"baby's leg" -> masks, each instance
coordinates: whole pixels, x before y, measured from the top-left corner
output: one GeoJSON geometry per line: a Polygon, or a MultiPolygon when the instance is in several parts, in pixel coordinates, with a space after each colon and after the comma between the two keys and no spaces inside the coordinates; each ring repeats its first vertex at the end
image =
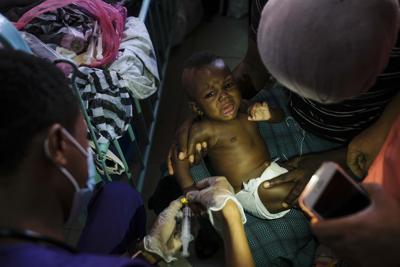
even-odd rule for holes
{"type": "Polygon", "coordinates": [[[259,197],[266,208],[270,213],[277,213],[288,209],[282,206],[282,203],[288,195],[289,193],[292,189],[295,184],[296,183],[290,182],[279,185],[270,188],[266,188],[262,187],[263,183],[260,184],[258,188],[258,193],[259,197]]]}

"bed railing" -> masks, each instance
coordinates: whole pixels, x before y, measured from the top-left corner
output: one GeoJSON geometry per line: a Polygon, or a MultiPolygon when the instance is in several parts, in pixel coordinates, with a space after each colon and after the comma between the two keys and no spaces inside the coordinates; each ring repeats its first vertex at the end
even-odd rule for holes
{"type": "Polygon", "coordinates": [[[149,166],[148,163],[153,141],[157,120],[159,106],[164,84],[164,78],[169,58],[172,40],[174,33],[174,29],[177,1],[175,0],[143,0],[139,14],[139,18],[145,23],[151,37],[157,58],[158,67],[160,76],[160,84],[157,92],[147,99],[141,100],[135,99],[135,117],[128,131],[130,135],[134,134],[136,145],[135,152],[132,159],[133,163],[132,169],[136,177],[135,182],[137,190],[140,192],[143,188],[145,178],[149,166]],[[132,130],[135,126],[135,132],[132,130]]]}
{"type": "MultiPolygon", "coordinates": [[[[94,129],[90,122],[87,112],[83,108],[83,112],[89,128],[91,138],[97,152],[97,159],[100,163],[103,173],[100,177],[99,173],[97,178],[107,182],[116,179],[121,179],[121,175],[117,177],[108,173],[106,166],[106,155],[108,150],[112,150],[121,160],[125,168],[125,174],[130,181],[134,184],[139,192],[142,190],[147,172],[150,153],[152,148],[154,133],[156,126],[159,106],[164,84],[164,76],[169,58],[170,51],[174,30],[174,25],[176,10],[177,0],[142,0],[139,17],[145,24],[149,32],[156,54],[160,80],[158,91],[150,97],[143,100],[133,99],[134,103],[134,115],[126,133],[123,137],[117,140],[113,140],[110,145],[102,146],[98,143],[94,135],[94,129]]],[[[0,14],[0,41],[4,47],[8,47],[32,53],[29,48],[20,36],[18,32],[8,20],[0,14]]],[[[82,98],[78,97],[82,108],[84,107],[82,98]]]]}

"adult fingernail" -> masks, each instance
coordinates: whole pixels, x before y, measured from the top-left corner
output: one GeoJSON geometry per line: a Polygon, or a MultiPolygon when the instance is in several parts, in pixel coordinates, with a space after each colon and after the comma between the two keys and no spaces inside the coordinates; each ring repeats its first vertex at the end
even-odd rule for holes
{"type": "Polygon", "coordinates": [[[178,156],[180,160],[186,159],[185,158],[185,153],[184,152],[180,152],[178,156]]]}
{"type": "Polygon", "coordinates": [[[193,200],[193,195],[191,193],[187,193],[186,195],[186,199],[189,201],[193,200]]]}
{"type": "Polygon", "coordinates": [[[268,182],[264,182],[263,184],[263,188],[269,188],[270,187],[270,183],[268,182]]]}

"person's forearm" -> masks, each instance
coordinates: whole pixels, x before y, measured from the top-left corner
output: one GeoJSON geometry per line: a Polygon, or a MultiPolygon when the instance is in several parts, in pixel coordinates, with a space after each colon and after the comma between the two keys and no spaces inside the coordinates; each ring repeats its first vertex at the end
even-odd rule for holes
{"type": "Polygon", "coordinates": [[[248,63],[254,69],[253,73],[250,74],[253,76],[257,76],[252,79],[254,84],[256,90],[258,91],[262,89],[268,81],[269,80],[271,76],[268,71],[264,65],[262,61],[258,50],[256,41],[254,40],[250,37],[248,37],[248,47],[247,52],[244,59],[246,63],[248,63]]]}
{"type": "Polygon", "coordinates": [[[347,147],[341,147],[336,149],[323,152],[322,151],[321,159],[323,159],[325,161],[333,161],[342,165],[345,165],[346,163],[346,157],[347,147]]]}
{"type": "Polygon", "coordinates": [[[137,245],[135,250],[131,256],[129,252],[127,252],[121,256],[123,256],[128,257],[132,259],[140,258],[147,262],[153,266],[158,266],[158,262],[162,261],[161,260],[161,258],[157,255],[150,252],[146,250],[144,246],[143,241],[140,241],[137,245]]]}
{"type": "Polygon", "coordinates": [[[247,237],[246,237],[240,213],[235,203],[234,204],[230,199],[222,210],[221,213],[223,225],[223,237],[225,249],[225,259],[226,263],[225,266],[236,267],[241,267],[243,266],[250,267],[254,266],[254,262],[248,243],[247,237]]]}
{"type": "Polygon", "coordinates": [[[321,157],[322,161],[332,161],[337,163],[341,166],[350,174],[352,174],[351,170],[350,169],[347,164],[347,146],[343,147],[341,147],[336,149],[327,151],[320,154],[320,159],[321,157]]]}

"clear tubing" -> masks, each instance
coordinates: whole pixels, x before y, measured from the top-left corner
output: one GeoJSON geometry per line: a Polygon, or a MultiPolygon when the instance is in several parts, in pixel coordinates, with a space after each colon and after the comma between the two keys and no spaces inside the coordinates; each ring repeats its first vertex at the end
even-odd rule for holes
{"type": "Polygon", "coordinates": [[[189,251],[188,251],[190,239],[191,239],[191,226],[190,224],[191,210],[188,205],[185,205],[183,209],[182,232],[181,230],[181,234],[182,250],[182,256],[184,257],[188,257],[189,255],[189,251]]]}

